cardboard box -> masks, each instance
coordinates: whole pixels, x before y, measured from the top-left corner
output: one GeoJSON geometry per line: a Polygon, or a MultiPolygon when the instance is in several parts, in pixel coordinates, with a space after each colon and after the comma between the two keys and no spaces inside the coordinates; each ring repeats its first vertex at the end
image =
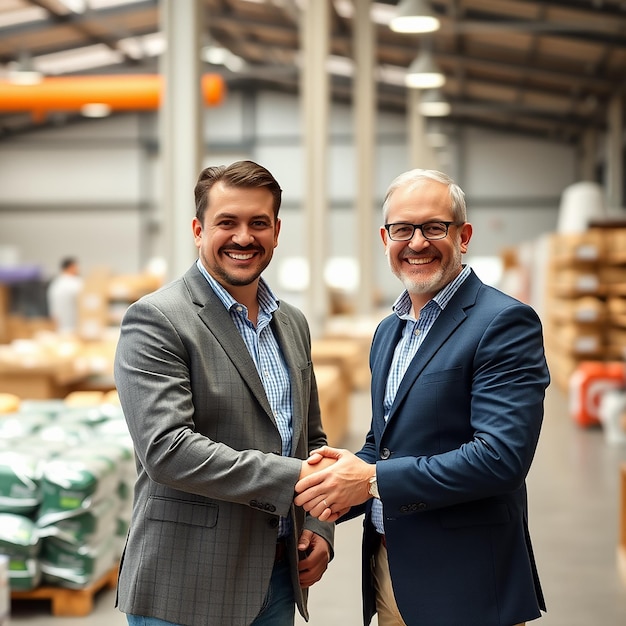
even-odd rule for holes
{"type": "Polygon", "coordinates": [[[583,297],[572,299],[560,299],[552,298],[549,303],[548,310],[550,317],[555,321],[560,323],[581,324],[599,324],[604,323],[607,317],[606,305],[603,300],[595,296],[583,296],[583,297]]]}
{"type": "Polygon", "coordinates": [[[602,291],[601,287],[601,283],[596,269],[582,268],[583,269],[569,268],[564,268],[552,272],[548,285],[548,294],[560,297],[576,297],[588,295],[601,295],[602,291]]]}
{"type": "Polygon", "coordinates": [[[550,240],[550,256],[554,265],[558,267],[582,265],[596,264],[602,260],[604,256],[604,234],[601,230],[593,229],[582,233],[563,233],[553,235],[550,240]]]}

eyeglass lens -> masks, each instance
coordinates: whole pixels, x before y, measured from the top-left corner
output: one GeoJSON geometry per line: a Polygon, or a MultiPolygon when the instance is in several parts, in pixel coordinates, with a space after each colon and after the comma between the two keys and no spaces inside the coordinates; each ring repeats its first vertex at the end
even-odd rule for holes
{"type": "Polygon", "coordinates": [[[419,225],[415,225],[407,223],[400,223],[390,224],[388,231],[391,238],[398,241],[403,241],[412,239],[416,228],[421,230],[424,237],[429,240],[444,238],[448,231],[448,224],[441,222],[430,222],[419,225]]]}

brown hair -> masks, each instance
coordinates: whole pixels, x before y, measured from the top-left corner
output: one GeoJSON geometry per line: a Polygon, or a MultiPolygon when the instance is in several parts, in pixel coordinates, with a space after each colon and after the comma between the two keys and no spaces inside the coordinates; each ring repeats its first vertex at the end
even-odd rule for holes
{"type": "Polygon", "coordinates": [[[282,189],[274,177],[267,169],[252,161],[245,160],[236,162],[230,165],[213,166],[205,168],[200,174],[194,190],[196,210],[196,218],[203,223],[205,213],[209,203],[209,192],[216,183],[222,182],[225,186],[239,188],[267,188],[274,198],[274,215],[277,219],[281,203],[282,189]]]}

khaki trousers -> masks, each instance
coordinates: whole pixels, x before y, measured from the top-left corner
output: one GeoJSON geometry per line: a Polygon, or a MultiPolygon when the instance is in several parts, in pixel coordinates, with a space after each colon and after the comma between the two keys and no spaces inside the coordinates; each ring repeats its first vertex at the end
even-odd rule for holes
{"type": "MultiPolygon", "coordinates": [[[[376,589],[376,604],[379,626],[407,626],[402,617],[397,606],[392,586],[389,568],[387,550],[382,541],[376,555],[373,571],[373,575],[376,589]]],[[[514,626],[525,626],[525,623],[521,623],[514,626]]]]}

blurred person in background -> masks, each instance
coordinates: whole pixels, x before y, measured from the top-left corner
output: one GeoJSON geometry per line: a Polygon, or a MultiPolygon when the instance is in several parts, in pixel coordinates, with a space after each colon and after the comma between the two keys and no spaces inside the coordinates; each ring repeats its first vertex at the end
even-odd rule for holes
{"type": "Polygon", "coordinates": [[[78,325],[79,295],[83,287],[83,280],[80,276],[80,270],[77,258],[69,256],[61,260],[59,273],[51,281],[47,289],[47,298],[48,312],[55,324],[57,331],[63,333],[72,333],[76,332],[78,325]]]}
{"type": "Polygon", "coordinates": [[[323,520],[349,519],[365,512],[363,547],[363,605],[365,625],[378,612],[378,626],[514,626],[539,617],[545,606],[530,539],[525,480],[535,454],[543,418],[545,390],[549,383],[540,319],[531,307],[483,283],[469,266],[462,263],[472,235],[463,192],[446,174],[430,170],[412,170],[397,177],[388,189],[383,206],[384,225],[379,229],[390,268],[406,287],[393,306],[393,313],[380,323],[374,335],[370,354],[372,413],[371,428],[359,453],[325,447],[311,457],[312,464],[322,456],[338,459],[336,464],[298,482],[296,503],[323,520]]]}
{"type": "Polygon", "coordinates": [[[272,259],[280,231],[281,188],[269,170],[248,160],[225,166],[208,167],[201,172],[195,190],[196,214],[191,227],[199,258],[182,277],[131,305],[124,316],[115,362],[115,381],[134,445],[138,470],[132,519],[119,573],[118,602],[130,625],[243,626],[293,626],[296,606],[307,620],[307,589],[321,578],[331,557],[334,525],[314,518],[293,504],[295,483],[313,469],[305,460],[312,450],[326,443],[312,363],[309,327],[302,313],[284,301],[279,301],[261,275],[272,259]]]}

